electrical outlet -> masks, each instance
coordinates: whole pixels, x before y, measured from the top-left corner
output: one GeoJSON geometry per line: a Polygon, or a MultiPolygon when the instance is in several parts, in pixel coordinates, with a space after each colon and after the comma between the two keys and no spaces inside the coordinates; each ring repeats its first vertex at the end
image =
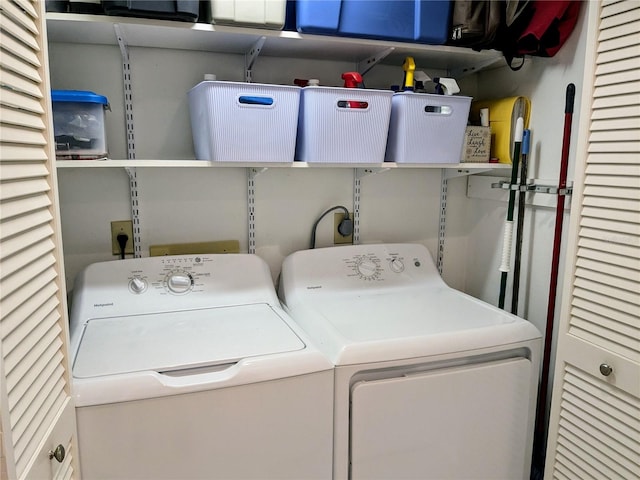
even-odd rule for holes
{"type": "Polygon", "coordinates": [[[122,233],[126,234],[128,236],[128,240],[125,249],[125,254],[134,254],[133,229],[131,220],[127,220],[123,221],[112,221],[111,225],[112,255],[120,255],[120,247],[117,240],[117,236],[122,233]]]}
{"type": "MultiPolygon", "coordinates": [[[[335,212],[334,215],[334,244],[353,244],[353,235],[346,236],[342,236],[338,231],[338,226],[344,217],[344,212],[335,212]]],[[[350,218],[353,219],[353,215],[352,212],[349,212],[350,218]]]]}

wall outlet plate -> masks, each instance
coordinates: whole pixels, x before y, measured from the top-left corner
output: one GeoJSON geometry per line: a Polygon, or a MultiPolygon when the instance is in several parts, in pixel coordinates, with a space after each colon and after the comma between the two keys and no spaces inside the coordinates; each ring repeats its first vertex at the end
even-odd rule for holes
{"type": "MultiPolygon", "coordinates": [[[[346,236],[342,236],[338,231],[338,226],[344,217],[344,212],[335,212],[334,215],[334,244],[353,244],[353,235],[346,236]]],[[[350,218],[353,219],[353,213],[349,211],[350,218]]]]}
{"type": "Polygon", "coordinates": [[[134,245],[132,221],[130,220],[125,220],[123,221],[112,221],[111,223],[112,255],[120,255],[120,247],[117,240],[117,236],[122,233],[126,234],[129,237],[125,247],[125,254],[134,254],[134,245]]]}

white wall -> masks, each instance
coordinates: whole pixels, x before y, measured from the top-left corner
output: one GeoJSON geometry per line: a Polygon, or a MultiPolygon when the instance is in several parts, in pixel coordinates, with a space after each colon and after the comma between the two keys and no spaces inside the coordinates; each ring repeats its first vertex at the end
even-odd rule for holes
{"type": "MultiPolygon", "coordinates": [[[[148,246],[158,244],[238,239],[242,250],[247,252],[247,169],[240,168],[137,168],[143,256],[148,254],[148,246]]],[[[243,80],[244,56],[191,51],[131,48],[136,159],[194,159],[187,103],[187,91],[207,73],[216,73],[219,80],[243,80]]],[[[353,209],[354,168],[319,168],[307,169],[271,168],[255,177],[256,252],[269,263],[275,281],[284,257],[296,250],[308,248],[311,228],[317,217],[329,207],[340,204],[353,209]]],[[[130,218],[128,174],[121,168],[67,168],[59,170],[62,228],[68,289],[72,288],[74,276],[85,266],[96,261],[112,260],[110,240],[110,221],[130,218]]],[[[395,170],[364,177],[362,181],[360,242],[421,242],[435,254],[437,246],[440,179],[440,170],[395,170]]],[[[111,158],[126,159],[126,144],[120,50],[113,46],[90,46],[53,43],[50,47],[52,88],[90,90],[108,96],[112,111],[107,113],[107,139],[111,158]]],[[[288,84],[296,77],[320,79],[321,83],[339,85],[341,72],[355,69],[354,64],[324,61],[259,57],[254,66],[254,81],[288,84]]],[[[378,65],[364,78],[368,88],[383,88],[402,81],[402,67],[378,65]]],[[[454,286],[463,287],[465,258],[456,253],[451,256],[445,278],[454,286]]],[[[330,217],[323,220],[318,229],[317,247],[332,245],[334,220],[330,217]]],[[[475,80],[471,78],[461,82],[465,95],[475,94],[475,80]]],[[[464,194],[463,183],[459,181],[458,198],[464,194]]],[[[432,75],[441,73],[418,64],[432,75]]]]}

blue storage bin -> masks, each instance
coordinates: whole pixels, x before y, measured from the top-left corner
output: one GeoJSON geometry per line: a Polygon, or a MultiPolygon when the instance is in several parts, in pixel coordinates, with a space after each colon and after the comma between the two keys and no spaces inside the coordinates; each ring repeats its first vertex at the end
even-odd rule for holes
{"type": "Polygon", "coordinates": [[[435,44],[443,44],[447,40],[450,20],[452,2],[446,0],[296,0],[296,18],[297,30],[302,33],[323,34],[435,44]]]}

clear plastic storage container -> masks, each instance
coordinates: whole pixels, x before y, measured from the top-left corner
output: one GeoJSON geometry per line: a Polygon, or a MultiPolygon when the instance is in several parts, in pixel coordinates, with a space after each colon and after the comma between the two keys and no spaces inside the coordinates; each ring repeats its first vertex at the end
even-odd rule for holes
{"type": "Polygon", "coordinates": [[[56,158],[61,159],[94,159],[106,157],[108,153],[106,140],[105,117],[105,110],[109,108],[107,97],[88,91],[64,90],[52,90],[52,100],[54,131],[56,146],[56,158]]]}

